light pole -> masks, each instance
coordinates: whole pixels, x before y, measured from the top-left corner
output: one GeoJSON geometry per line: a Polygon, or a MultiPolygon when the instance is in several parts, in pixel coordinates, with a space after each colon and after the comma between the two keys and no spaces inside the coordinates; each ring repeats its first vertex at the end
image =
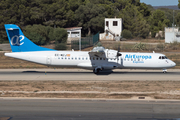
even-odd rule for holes
{"type": "Polygon", "coordinates": [[[174,9],[173,11],[173,28],[174,26],[174,9]]]}

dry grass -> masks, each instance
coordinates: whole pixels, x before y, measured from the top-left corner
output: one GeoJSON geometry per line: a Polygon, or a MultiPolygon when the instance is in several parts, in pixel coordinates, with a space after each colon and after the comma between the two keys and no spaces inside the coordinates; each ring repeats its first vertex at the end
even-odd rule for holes
{"type": "Polygon", "coordinates": [[[38,97],[53,98],[51,97],[60,98],[108,98],[117,99],[126,98],[130,98],[134,96],[149,96],[155,98],[162,99],[180,99],[180,81],[95,81],[43,81],[0,81],[0,91],[4,91],[5,94],[1,95],[3,97],[38,97]],[[24,93],[20,92],[16,93],[8,92],[9,91],[20,91],[31,92],[29,93],[24,93]],[[67,91],[71,93],[54,93],[57,91],[67,91]],[[46,91],[51,92],[53,93],[41,93],[41,91],[46,91]],[[91,91],[91,93],[86,93],[86,90],[87,91],[91,91]],[[124,92],[120,95],[119,92],[124,92]],[[85,93],[81,93],[83,90],[85,93]],[[92,93],[93,90],[96,93],[92,93]],[[142,93],[138,93],[140,92],[144,92],[144,94],[142,93]],[[148,92],[152,92],[153,93],[148,93],[148,92]],[[77,93],[72,93],[75,92],[77,93]],[[116,93],[111,93],[114,92],[116,93]],[[130,94],[125,94],[128,93],[130,94]]]}

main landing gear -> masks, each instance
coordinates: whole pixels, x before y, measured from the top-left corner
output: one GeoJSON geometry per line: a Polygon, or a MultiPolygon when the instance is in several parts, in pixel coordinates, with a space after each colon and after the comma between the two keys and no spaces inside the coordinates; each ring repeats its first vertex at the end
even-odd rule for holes
{"type": "Polygon", "coordinates": [[[163,73],[167,73],[167,69],[163,69],[163,73]]]}
{"type": "Polygon", "coordinates": [[[97,68],[93,69],[93,73],[95,74],[97,74],[103,69],[100,67],[95,67],[97,68]]]}
{"type": "Polygon", "coordinates": [[[93,72],[94,74],[98,74],[100,70],[101,69],[94,69],[93,72]]]}

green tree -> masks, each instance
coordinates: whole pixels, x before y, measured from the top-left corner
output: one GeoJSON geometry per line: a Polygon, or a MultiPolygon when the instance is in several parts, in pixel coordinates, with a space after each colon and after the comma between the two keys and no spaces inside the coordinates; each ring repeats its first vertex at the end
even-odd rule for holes
{"type": "Polygon", "coordinates": [[[178,27],[180,27],[180,13],[178,13],[175,18],[175,22],[178,27]]]}
{"type": "Polygon", "coordinates": [[[166,17],[164,12],[160,10],[155,10],[157,11],[154,11],[150,19],[151,23],[150,21],[151,27],[151,29],[152,37],[156,37],[155,36],[158,31],[164,31],[164,27],[168,26],[168,25],[170,21],[167,19],[166,18],[166,17]]]}
{"type": "MultiPolygon", "coordinates": [[[[175,17],[176,15],[177,17],[178,12],[171,9],[165,8],[159,8],[159,10],[163,11],[165,15],[165,16],[169,21],[169,22],[168,26],[172,26],[173,22],[173,13],[175,17]]],[[[176,20],[176,19],[175,18],[175,20],[176,20]]]]}
{"type": "Polygon", "coordinates": [[[66,43],[67,41],[67,30],[66,30],[63,28],[55,28],[53,32],[53,36],[52,36],[57,43],[66,43]]]}
{"type": "Polygon", "coordinates": [[[124,29],[121,34],[122,37],[125,38],[129,39],[132,38],[132,34],[131,31],[124,29]]]}
{"type": "Polygon", "coordinates": [[[121,18],[123,18],[123,23],[124,29],[126,29],[130,31],[131,31],[132,35],[135,37],[141,37],[145,38],[147,37],[149,33],[149,29],[150,27],[146,20],[144,19],[142,14],[138,11],[138,7],[133,5],[134,4],[129,4],[124,8],[126,9],[123,9],[119,16],[121,18]]]}
{"type": "Polygon", "coordinates": [[[54,27],[58,26],[61,27],[65,27],[68,21],[66,18],[68,16],[66,16],[68,12],[70,9],[70,8],[67,1],[65,0],[56,0],[52,3],[50,4],[44,3],[42,6],[44,7],[42,8],[45,15],[44,16],[44,20],[43,24],[54,27]]]}
{"type": "Polygon", "coordinates": [[[24,33],[26,37],[27,37],[35,43],[35,44],[40,45],[48,44],[50,41],[50,39],[52,39],[50,35],[50,33],[53,34],[51,33],[52,31],[54,29],[48,26],[46,28],[46,26],[34,24],[33,26],[29,25],[25,27],[25,29],[24,33]]]}
{"type": "Polygon", "coordinates": [[[96,32],[100,31],[104,29],[104,19],[107,15],[106,11],[105,13],[105,8],[101,6],[96,5],[91,3],[87,3],[86,5],[82,5],[77,9],[75,13],[76,13],[76,18],[77,18],[79,22],[78,26],[82,26],[83,28],[83,30],[88,31],[88,35],[90,35],[92,33],[98,33],[96,32]]]}

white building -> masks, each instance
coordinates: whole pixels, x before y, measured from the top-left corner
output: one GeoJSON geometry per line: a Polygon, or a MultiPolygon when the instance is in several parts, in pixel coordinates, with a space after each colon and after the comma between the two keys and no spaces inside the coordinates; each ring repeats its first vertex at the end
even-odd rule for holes
{"type": "Polygon", "coordinates": [[[105,30],[104,28],[104,33],[100,34],[100,40],[120,40],[122,29],[122,18],[105,18],[105,28],[104,26],[105,30]]]}
{"type": "Polygon", "coordinates": [[[165,43],[171,43],[176,42],[180,42],[180,35],[179,28],[175,27],[166,27],[165,30],[165,43]]]}
{"type": "Polygon", "coordinates": [[[69,28],[65,28],[67,31],[68,32],[68,36],[67,43],[71,43],[71,41],[76,40],[81,40],[81,31],[82,27],[73,27],[69,28]]]}

